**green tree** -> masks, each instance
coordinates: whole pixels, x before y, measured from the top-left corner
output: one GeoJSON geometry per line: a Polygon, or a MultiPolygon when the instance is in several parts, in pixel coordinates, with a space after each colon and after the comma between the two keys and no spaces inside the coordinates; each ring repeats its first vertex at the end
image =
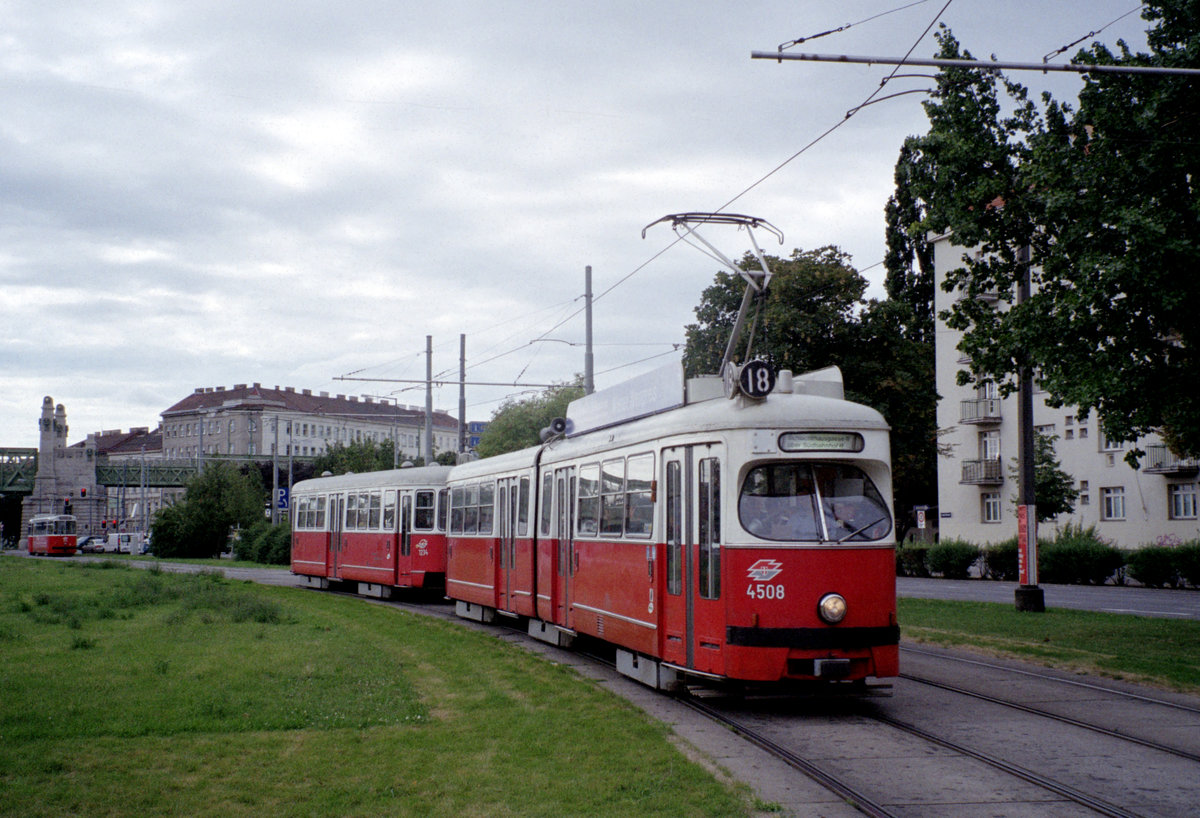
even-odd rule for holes
{"type": "MultiPolygon", "coordinates": [[[[1200,247],[1200,142],[1194,137],[1200,109],[1200,84],[1183,77],[1097,73],[1088,75],[1076,111],[1045,96],[1041,110],[1027,99],[1025,89],[991,72],[951,66],[939,71],[936,89],[926,106],[931,131],[909,144],[918,165],[910,183],[925,215],[914,229],[951,233],[954,244],[982,252],[963,255],[963,265],[949,274],[944,287],[966,294],[945,316],[949,325],[965,332],[960,349],[971,358],[970,373],[960,373],[961,383],[994,378],[1004,395],[1012,392],[1022,360],[1033,366],[1053,405],[1074,405],[1084,414],[1095,410],[1107,439],[1130,442],[1147,433],[1160,432],[1178,454],[1200,454],[1200,391],[1194,388],[1200,327],[1200,279],[1193,270],[1200,247]],[[1024,272],[1026,251],[1032,265],[1033,295],[1021,305],[1013,303],[1014,287],[1024,272]],[[1000,310],[973,296],[995,291],[1003,302],[1000,310]]],[[[1122,43],[1116,55],[1099,43],[1077,55],[1076,62],[1194,68],[1200,65],[1200,0],[1153,0],[1144,5],[1150,53],[1134,54],[1122,43]]],[[[970,57],[947,31],[939,35],[941,58],[970,57]]]]}
{"type": "Polygon", "coordinates": [[[263,518],[266,495],[257,469],[242,470],[229,462],[215,461],[206,464],[204,469],[187,483],[184,500],[159,512],[152,527],[154,550],[157,555],[171,557],[215,557],[224,550],[231,530],[235,527],[247,528],[263,518]]]}
{"type": "Polygon", "coordinates": [[[394,449],[392,440],[378,441],[361,440],[343,444],[339,443],[330,447],[323,453],[315,458],[313,473],[319,475],[327,471],[333,475],[349,473],[362,473],[392,469],[394,465],[394,449]]]}
{"type": "MultiPolygon", "coordinates": [[[[1058,436],[1035,433],[1034,465],[1037,518],[1038,523],[1050,521],[1061,514],[1070,514],[1074,509],[1074,504],[1079,495],[1073,476],[1063,470],[1057,456],[1054,444],[1058,436]]],[[[1009,470],[1011,479],[1015,485],[1019,484],[1020,474],[1017,458],[1012,458],[1009,470]]],[[[1015,506],[1019,501],[1015,495],[1012,499],[1015,506]]]]}
{"type": "MultiPolygon", "coordinates": [[[[808,251],[796,249],[788,259],[764,256],[773,275],[765,296],[758,299],[753,316],[746,322],[734,359],[745,363],[744,351],[752,337],[755,357],[763,357],[775,366],[801,372],[842,363],[849,357],[857,359],[858,324],[855,313],[861,306],[867,282],[849,263],[849,257],[837,247],[828,246],[808,251]]],[[[747,285],[742,278],[721,270],[712,285],[705,289],[695,310],[697,322],[687,326],[684,362],[688,376],[717,373],[747,285]]],[[[739,264],[744,269],[757,269],[757,261],[748,253],[739,264]]]]}
{"type": "Polygon", "coordinates": [[[577,377],[574,383],[556,385],[535,396],[522,400],[508,399],[497,409],[476,446],[476,451],[480,457],[488,457],[540,444],[540,432],[555,418],[567,416],[567,406],[573,400],[583,396],[582,379],[577,377]]]}
{"type": "MultiPolygon", "coordinates": [[[[934,387],[932,339],[932,272],[927,262],[920,262],[914,242],[911,255],[898,251],[888,274],[894,296],[883,302],[863,302],[866,280],[850,265],[848,256],[833,246],[810,251],[794,250],[789,258],[766,257],[773,276],[765,297],[758,300],[756,321],[747,322],[741,350],[753,332],[753,353],[779,367],[804,372],[836,364],[842,370],[846,397],[879,410],[892,426],[894,493],[899,529],[905,528],[913,506],[936,503],[936,393],[934,387]]],[[[743,279],[718,271],[714,283],[705,290],[695,311],[697,322],[686,327],[685,365],[689,375],[716,373],[744,291],[743,279]]],[[[747,270],[758,263],[748,254],[741,263],[747,270]]]]}

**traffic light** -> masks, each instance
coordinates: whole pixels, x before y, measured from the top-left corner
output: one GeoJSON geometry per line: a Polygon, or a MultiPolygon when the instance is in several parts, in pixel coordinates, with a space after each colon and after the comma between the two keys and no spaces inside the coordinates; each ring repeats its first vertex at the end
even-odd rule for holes
{"type": "Polygon", "coordinates": [[[81,498],[86,498],[87,494],[87,489],[85,488],[81,488],[80,490],[80,494],[81,498]]]}

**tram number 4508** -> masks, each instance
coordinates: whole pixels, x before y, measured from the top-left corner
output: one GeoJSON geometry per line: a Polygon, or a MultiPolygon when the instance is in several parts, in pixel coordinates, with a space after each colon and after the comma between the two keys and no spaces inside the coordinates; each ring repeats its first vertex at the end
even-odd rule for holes
{"type": "Polygon", "coordinates": [[[746,593],[750,598],[760,600],[780,600],[785,598],[785,586],[781,584],[751,584],[747,586],[746,593]]]}

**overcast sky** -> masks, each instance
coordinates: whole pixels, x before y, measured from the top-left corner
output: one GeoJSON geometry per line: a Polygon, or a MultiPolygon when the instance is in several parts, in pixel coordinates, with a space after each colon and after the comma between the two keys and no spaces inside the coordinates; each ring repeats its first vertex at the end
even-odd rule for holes
{"type": "MultiPolygon", "coordinates": [[[[834,243],[844,250],[882,296],[883,213],[901,140],[928,130],[918,93],[866,107],[827,138],[771,174],[873,92],[891,68],[750,60],[751,53],[852,23],[848,29],[792,48],[809,52],[903,56],[942,11],[946,0],[814,0],[778,2],[342,2],[0,0],[0,446],[35,446],[42,396],[66,405],[71,443],[96,430],[158,425],[159,413],[197,388],[252,383],[384,397],[423,406],[423,387],[339,378],[423,379],[427,335],[434,337],[433,369],[457,377],[460,332],[467,335],[468,380],[528,384],[562,382],[583,371],[583,268],[593,266],[596,384],[602,388],[666,362],[719,265],[657,226],[642,240],[642,227],[671,212],[717,210],[726,209],[765,218],[784,232],[786,243],[763,248],[781,255],[834,243]]],[[[1138,7],[1132,0],[954,0],[940,17],[975,56],[1033,62],[1138,7]]],[[[480,421],[523,387],[468,387],[468,417],[480,421]]],[[[1081,81],[1073,74],[1013,74],[1032,89],[1072,100],[1081,81]]],[[[1134,12],[1094,38],[1144,48],[1144,22],[1134,12]]],[[[734,259],[750,248],[744,232],[714,228],[703,234],[734,259]]],[[[434,391],[435,407],[458,412],[455,385],[434,391]]],[[[931,85],[920,77],[895,81],[885,93],[931,85]]],[[[931,32],[912,53],[929,58],[937,49],[931,32]]]]}

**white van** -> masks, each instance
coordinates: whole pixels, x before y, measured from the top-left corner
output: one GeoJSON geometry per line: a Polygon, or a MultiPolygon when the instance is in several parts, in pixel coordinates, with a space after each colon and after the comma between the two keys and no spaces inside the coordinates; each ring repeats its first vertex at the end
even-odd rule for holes
{"type": "Polygon", "coordinates": [[[105,546],[105,552],[126,553],[135,554],[140,553],[142,544],[144,540],[144,534],[140,532],[126,532],[122,533],[112,533],[108,534],[105,546]]]}

